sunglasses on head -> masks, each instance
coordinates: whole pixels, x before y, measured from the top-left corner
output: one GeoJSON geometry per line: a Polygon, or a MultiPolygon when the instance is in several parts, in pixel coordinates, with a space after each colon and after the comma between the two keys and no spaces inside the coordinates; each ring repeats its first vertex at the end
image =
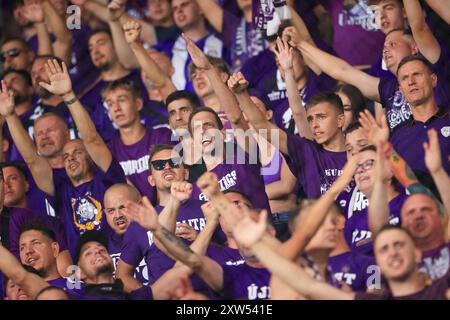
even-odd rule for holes
{"type": "Polygon", "coordinates": [[[171,158],[169,159],[164,159],[151,161],[151,164],[154,169],[158,171],[160,171],[164,169],[167,163],[168,163],[171,168],[179,168],[181,163],[179,159],[175,158],[171,158]]]}
{"type": "Polygon", "coordinates": [[[5,62],[7,57],[12,57],[12,58],[16,57],[21,53],[21,49],[17,48],[13,48],[15,49],[11,49],[4,52],[0,52],[0,60],[3,62],[5,62]]]}

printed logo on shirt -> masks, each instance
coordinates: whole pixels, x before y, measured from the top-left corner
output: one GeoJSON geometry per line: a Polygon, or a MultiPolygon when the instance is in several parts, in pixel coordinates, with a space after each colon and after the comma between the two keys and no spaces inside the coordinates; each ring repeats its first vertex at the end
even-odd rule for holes
{"type": "MultiPolygon", "coordinates": [[[[143,283],[143,285],[148,285],[148,281],[149,280],[148,273],[147,265],[146,264],[145,259],[142,259],[138,266],[136,267],[134,277],[140,280],[146,280],[147,282],[147,283],[143,283]]],[[[115,253],[110,255],[113,261],[114,269],[114,276],[117,269],[118,264],[120,259],[121,253],[115,253]]]]}
{"type": "Polygon", "coordinates": [[[71,204],[73,212],[73,217],[74,223],[80,232],[84,232],[90,230],[99,230],[102,219],[102,207],[101,202],[95,199],[89,195],[85,197],[81,198],[71,198],[71,204]]]}
{"type": "Polygon", "coordinates": [[[266,299],[270,298],[270,289],[268,286],[264,286],[260,287],[253,283],[251,285],[247,287],[248,293],[248,299],[251,300],[262,299],[266,299]]]}
{"type": "Polygon", "coordinates": [[[344,282],[349,285],[351,286],[356,279],[357,276],[356,273],[350,273],[346,272],[342,271],[344,272],[338,272],[333,274],[334,278],[339,282],[344,282]]]}
{"type": "MultiPolygon", "coordinates": [[[[234,170],[224,176],[219,180],[220,190],[223,191],[227,190],[237,184],[237,175],[236,170],[234,170]]],[[[202,193],[200,193],[199,198],[199,200],[206,201],[208,201],[208,198],[202,193]]]]}
{"type": "Polygon", "coordinates": [[[391,129],[395,128],[398,125],[408,120],[412,115],[411,107],[404,96],[398,88],[393,97],[389,98],[389,105],[387,106],[388,110],[386,111],[389,124],[391,129]]]}
{"type": "Polygon", "coordinates": [[[178,224],[181,223],[188,224],[197,231],[202,231],[206,224],[206,220],[203,218],[193,218],[195,219],[191,219],[179,221],[175,222],[178,224]]]}
{"type": "Polygon", "coordinates": [[[450,127],[448,126],[444,127],[442,127],[441,130],[441,134],[446,138],[448,138],[450,135],[450,127]]]}
{"type": "Polygon", "coordinates": [[[368,31],[374,31],[379,30],[375,20],[375,14],[371,7],[368,5],[367,0],[360,0],[349,10],[343,10],[338,16],[338,22],[339,26],[352,26],[357,25],[364,29],[368,31]]]}
{"type": "Polygon", "coordinates": [[[320,189],[321,194],[324,194],[331,186],[337,178],[338,177],[342,174],[342,170],[338,169],[332,169],[328,168],[330,169],[325,169],[323,173],[320,178],[321,182],[320,189]]]}
{"type": "Polygon", "coordinates": [[[120,164],[126,176],[129,176],[135,174],[140,174],[140,173],[148,171],[149,167],[148,166],[149,155],[145,155],[145,156],[135,160],[120,161],[120,164]]]}
{"type": "Polygon", "coordinates": [[[446,275],[450,267],[450,255],[448,245],[441,250],[437,256],[433,257],[427,257],[421,260],[421,266],[419,271],[424,273],[428,275],[432,280],[435,280],[441,278],[446,275]]]}

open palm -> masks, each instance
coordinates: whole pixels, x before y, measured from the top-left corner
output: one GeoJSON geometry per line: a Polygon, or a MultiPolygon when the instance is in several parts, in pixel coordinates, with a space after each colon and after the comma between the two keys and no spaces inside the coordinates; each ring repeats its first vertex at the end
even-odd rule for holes
{"type": "Polygon", "coordinates": [[[278,37],[277,40],[277,49],[275,52],[277,58],[281,68],[285,71],[293,68],[292,48],[290,47],[286,41],[278,37]]]}
{"type": "Polygon", "coordinates": [[[142,204],[135,203],[130,201],[127,201],[124,212],[127,217],[132,221],[134,221],[140,225],[147,230],[153,231],[157,229],[159,225],[158,220],[158,215],[156,211],[149,201],[147,197],[143,197],[142,204]]]}
{"type": "Polygon", "coordinates": [[[266,230],[267,211],[263,210],[259,216],[259,220],[256,222],[250,217],[248,213],[235,225],[232,232],[235,240],[240,244],[244,246],[249,248],[261,239],[266,230]]]}
{"type": "Polygon", "coordinates": [[[195,66],[200,69],[208,69],[212,67],[212,66],[208,59],[204,53],[189,37],[184,34],[182,35],[186,42],[187,48],[188,51],[195,66]]]}
{"type": "Polygon", "coordinates": [[[425,163],[428,169],[431,173],[435,173],[439,171],[442,167],[442,163],[441,152],[437,133],[435,129],[432,129],[427,132],[428,134],[429,142],[423,142],[423,146],[425,153],[425,163]]]}
{"type": "Polygon", "coordinates": [[[54,60],[50,60],[50,58],[45,66],[50,82],[50,84],[45,83],[40,81],[39,85],[55,95],[61,96],[68,93],[72,90],[72,86],[70,77],[67,68],[66,64],[62,61],[62,69],[57,60],[53,59],[54,60]]]}
{"type": "Polygon", "coordinates": [[[388,142],[389,138],[389,129],[385,115],[382,116],[381,120],[381,124],[378,124],[373,116],[368,109],[360,113],[359,121],[361,125],[363,130],[367,136],[369,140],[373,145],[377,145],[381,144],[383,145],[388,142]]]}
{"type": "Polygon", "coordinates": [[[6,86],[6,84],[3,79],[1,82],[0,99],[0,113],[2,116],[6,116],[13,113],[14,111],[14,97],[12,91],[8,90],[6,86]]]}

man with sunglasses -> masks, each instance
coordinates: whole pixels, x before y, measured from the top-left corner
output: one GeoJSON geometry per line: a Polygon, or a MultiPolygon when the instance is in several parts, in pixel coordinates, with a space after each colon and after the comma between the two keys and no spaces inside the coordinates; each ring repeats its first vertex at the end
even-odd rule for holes
{"type": "Polygon", "coordinates": [[[167,128],[145,128],[141,122],[140,111],[144,107],[139,86],[134,82],[129,80],[121,79],[110,82],[103,91],[103,98],[108,106],[108,110],[110,117],[114,123],[119,129],[119,134],[109,141],[108,146],[111,152],[121,165],[128,180],[138,189],[141,194],[146,196],[152,201],[154,201],[155,190],[147,181],[149,165],[148,156],[148,151],[154,144],[167,144],[171,143],[172,132],[167,128]]]}
{"type": "MultiPolygon", "coordinates": [[[[160,215],[165,209],[170,210],[172,207],[172,219],[176,219],[177,225],[177,230],[175,235],[181,235],[185,228],[201,231],[205,226],[206,222],[201,208],[202,202],[191,198],[192,190],[192,185],[186,182],[188,173],[172,145],[154,145],[150,151],[149,156],[149,171],[148,182],[156,188],[157,204],[155,208],[160,215]]],[[[174,262],[155,246],[152,245],[153,241],[151,237],[149,238],[148,232],[137,224],[133,223],[129,227],[125,234],[124,243],[117,271],[118,278],[123,278],[127,289],[131,288],[135,289],[136,283],[133,279],[134,270],[139,264],[144,257],[147,264],[150,284],[159,278],[162,274],[173,266],[174,262]]],[[[220,239],[220,235],[216,234],[215,239],[220,239]]]]}
{"type": "Polygon", "coordinates": [[[0,47],[0,59],[3,65],[4,69],[8,69],[25,70],[30,72],[33,60],[35,56],[34,52],[29,48],[27,43],[23,39],[19,37],[12,37],[4,40],[0,47]]]}

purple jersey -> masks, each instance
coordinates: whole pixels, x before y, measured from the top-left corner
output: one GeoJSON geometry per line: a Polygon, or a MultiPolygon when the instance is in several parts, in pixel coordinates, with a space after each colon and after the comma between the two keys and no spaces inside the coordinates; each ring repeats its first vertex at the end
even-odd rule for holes
{"type": "MultiPolygon", "coordinates": [[[[221,191],[229,190],[236,190],[245,194],[250,200],[254,208],[265,209],[270,213],[270,208],[268,199],[265,190],[264,180],[261,175],[261,165],[244,151],[236,144],[234,148],[230,148],[231,145],[224,147],[224,153],[226,151],[226,160],[211,170],[217,175],[219,182],[221,191]]],[[[202,201],[208,201],[207,197],[203,194],[199,188],[194,183],[192,196],[194,199],[198,199],[202,201]]]]}
{"type": "Polygon", "coordinates": [[[167,125],[168,121],[168,112],[166,107],[164,103],[158,101],[150,100],[145,103],[144,107],[140,110],[140,121],[143,126],[147,128],[158,127],[162,125],[167,125]]]}
{"type": "Polygon", "coordinates": [[[84,183],[76,187],[73,186],[71,181],[66,177],[53,177],[57,214],[64,225],[69,248],[73,257],[77,242],[81,234],[89,230],[102,230],[108,233],[110,230],[103,212],[103,200],[104,192],[113,184],[126,182],[125,176],[119,163],[113,159],[107,172],[103,172],[99,168],[95,168],[94,178],[90,181],[84,183]]]}
{"type": "Polygon", "coordinates": [[[438,247],[434,249],[422,252],[421,261],[419,267],[419,271],[424,273],[433,280],[439,279],[445,276],[449,272],[450,268],[450,242],[438,247]]]}
{"type": "MultiPolygon", "coordinates": [[[[170,58],[175,71],[172,77],[172,80],[175,86],[179,90],[187,90],[194,92],[192,84],[188,79],[188,66],[191,61],[190,55],[188,53],[185,40],[180,35],[175,41],[171,40],[162,42],[156,45],[155,49],[164,53],[170,58]]],[[[225,57],[224,52],[225,48],[221,40],[211,34],[209,34],[195,43],[207,55],[220,58],[225,57]]]]}
{"type": "Polygon", "coordinates": [[[150,185],[147,179],[149,174],[149,168],[148,164],[149,158],[149,151],[152,146],[156,144],[171,144],[171,140],[172,132],[166,128],[153,129],[147,128],[144,137],[133,145],[125,145],[119,135],[109,141],[108,146],[113,156],[120,164],[124,172],[127,179],[138,189],[141,194],[146,196],[151,200],[156,192],[155,188],[150,185]]]}
{"type": "Polygon", "coordinates": [[[405,296],[393,297],[392,293],[388,291],[383,294],[376,294],[361,292],[356,292],[355,300],[447,300],[446,295],[447,292],[450,287],[450,272],[441,278],[435,281],[425,281],[425,288],[416,293],[405,296]]]}
{"type": "Polygon", "coordinates": [[[82,298],[83,294],[82,290],[80,289],[74,289],[74,284],[72,284],[68,278],[60,277],[55,279],[47,281],[51,286],[57,287],[63,289],[68,295],[70,300],[77,300],[82,298]]]}
{"type": "Polygon", "coordinates": [[[245,261],[238,249],[234,249],[227,246],[222,246],[214,244],[211,244],[206,251],[206,255],[217,262],[221,265],[235,266],[240,265],[245,263],[245,261]]]}
{"type": "Polygon", "coordinates": [[[245,263],[236,266],[222,265],[223,273],[223,288],[220,294],[223,299],[228,300],[236,300],[240,299],[251,300],[265,300],[270,298],[270,292],[269,283],[271,274],[266,268],[254,268],[245,263]]]}
{"type": "MultiPolygon", "coordinates": [[[[148,270],[149,283],[152,284],[164,273],[173,266],[174,261],[168,257],[154,245],[153,236],[152,232],[146,230],[136,223],[131,223],[125,234],[121,257],[124,262],[133,266],[138,266],[143,257],[146,262],[148,270]]],[[[205,219],[201,210],[201,201],[190,199],[181,205],[177,219],[177,223],[186,223],[190,225],[198,231],[202,230],[206,223],[205,219]]],[[[164,208],[156,205],[155,208],[159,214],[164,208]]]]}
{"type": "Polygon", "coordinates": [[[352,288],[353,291],[365,291],[367,288],[367,280],[373,273],[372,266],[376,266],[375,258],[349,251],[348,252],[328,258],[328,265],[335,280],[341,283],[345,283],[352,288]]]}
{"type": "Polygon", "coordinates": [[[429,172],[424,159],[425,154],[423,148],[421,147],[423,142],[428,142],[428,130],[434,128],[437,133],[441,151],[442,163],[444,168],[449,175],[450,173],[450,163],[447,159],[450,152],[450,112],[441,108],[437,113],[424,123],[419,121],[416,121],[412,118],[408,121],[397,128],[393,133],[390,140],[394,146],[395,150],[401,155],[412,169],[428,173],[429,172]]]}
{"type": "MultiPolygon", "coordinates": [[[[120,236],[113,232],[109,236],[108,251],[113,261],[115,271],[116,270],[119,262],[122,250],[124,243],[124,236],[120,236]]],[[[146,262],[143,258],[136,269],[134,276],[137,280],[143,284],[144,286],[148,284],[148,275],[146,262]]]]}
{"type": "Polygon", "coordinates": [[[289,158],[292,160],[289,164],[292,173],[297,176],[298,182],[303,188],[307,198],[316,198],[325,192],[340,175],[347,160],[346,152],[333,152],[325,150],[322,146],[314,142],[296,135],[288,134],[287,142],[289,158]]]}
{"type": "MultiPolygon", "coordinates": [[[[378,90],[382,105],[386,110],[387,119],[389,123],[391,130],[397,127],[398,125],[408,121],[412,116],[411,107],[400,90],[397,79],[392,77],[384,77],[380,79],[378,90]]],[[[435,99],[438,105],[448,111],[450,104],[450,85],[447,80],[449,76],[449,71],[448,57],[442,51],[438,62],[431,66],[438,77],[437,85],[433,90],[435,99]]]]}
{"type": "Polygon", "coordinates": [[[376,24],[374,11],[370,8],[367,0],[358,0],[355,4],[348,7],[344,5],[344,0],[323,0],[324,4],[331,16],[334,33],[333,38],[333,47],[336,51],[338,55],[352,65],[373,65],[378,59],[383,47],[385,35],[379,30],[376,24]]]}
{"type": "MultiPolygon", "coordinates": [[[[353,193],[352,197],[348,206],[348,210],[346,214],[346,220],[344,228],[344,233],[347,243],[352,251],[369,255],[373,253],[372,233],[369,228],[368,221],[368,207],[369,205],[367,197],[360,191],[358,190],[353,193]]],[[[406,194],[399,194],[389,202],[389,213],[390,211],[389,223],[393,225],[400,225],[401,209],[407,198],[406,194]]]]}
{"type": "Polygon", "coordinates": [[[223,41],[224,45],[228,47],[230,51],[230,64],[233,71],[238,71],[247,60],[252,57],[257,55],[269,46],[264,37],[262,31],[254,27],[251,23],[247,23],[243,17],[239,17],[225,10],[224,11],[222,27],[222,31],[219,35],[219,38],[223,41]]]}

